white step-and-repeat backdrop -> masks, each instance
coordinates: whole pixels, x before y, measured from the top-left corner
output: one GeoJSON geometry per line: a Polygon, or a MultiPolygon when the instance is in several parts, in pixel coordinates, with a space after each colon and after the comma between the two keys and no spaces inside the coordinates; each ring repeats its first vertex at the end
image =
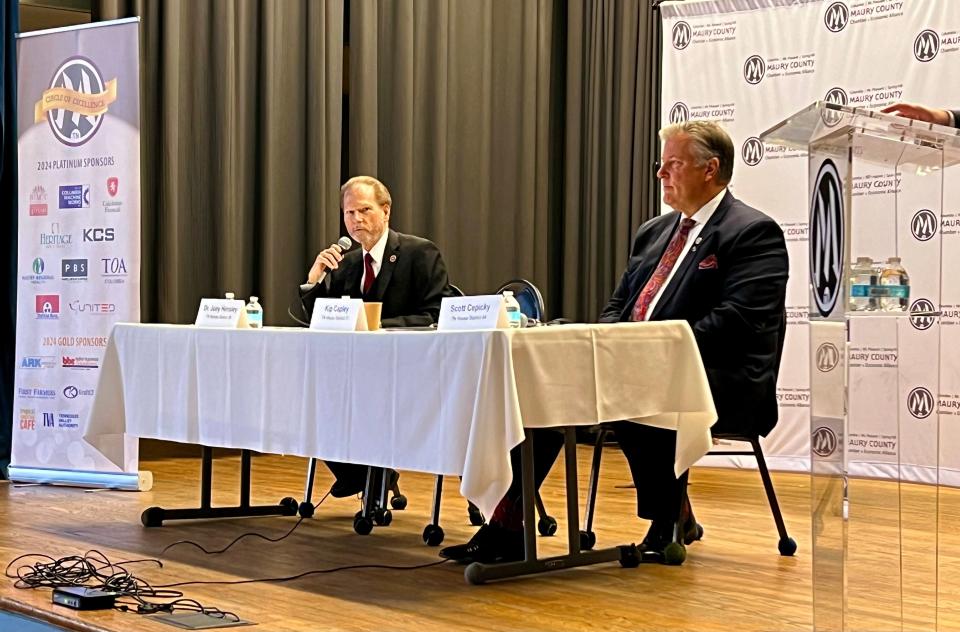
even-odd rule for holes
{"type": "MultiPolygon", "coordinates": [[[[792,264],[787,300],[789,325],[778,391],[782,421],[763,444],[772,468],[807,471],[810,451],[808,320],[808,163],[806,153],[759,142],[759,134],[817,99],[865,108],[878,108],[904,100],[960,108],[960,1],[922,0],[713,0],[700,2],[668,2],[661,6],[664,33],[662,73],[662,124],[683,120],[718,120],[730,132],[739,154],[731,187],[735,195],[778,219],[785,232],[792,264]]],[[[941,482],[960,486],[960,286],[960,203],[960,184],[949,169],[942,209],[933,208],[933,221],[918,222],[911,238],[924,242],[939,230],[944,274],[938,297],[921,296],[917,286],[911,300],[924,299],[943,311],[939,319],[917,318],[909,320],[925,353],[910,353],[909,363],[937,364],[937,337],[941,346],[939,384],[902,384],[893,399],[899,399],[902,443],[886,421],[873,426],[868,414],[852,421],[846,444],[855,474],[889,476],[901,458],[907,479],[934,480],[938,449],[941,482]],[[934,440],[907,446],[907,434],[932,434],[934,440]]],[[[865,340],[851,359],[852,396],[863,400],[866,389],[882,389],[883,379],[870,379],[899,365],[901,383],[910,372],[889,344],[872,346],[865,340]]],[[[854,170],[854,202],[891,206],[897,180],[891,170],[854,170]]],[[[754,467],[752,457],[710,457],[700,463],[754,467]]],[[[924,267],[922,262],[904,259],[907,269],[924,267]]],[[[877,400],[890,400],[890,393],[876,392],[877,400]]]]}

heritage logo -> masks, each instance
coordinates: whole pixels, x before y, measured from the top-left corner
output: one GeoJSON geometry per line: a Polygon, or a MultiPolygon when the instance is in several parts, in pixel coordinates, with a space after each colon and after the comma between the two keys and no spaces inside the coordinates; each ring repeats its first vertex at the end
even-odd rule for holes
{"type": "Polygon", "coordinates": [[[810,276],[816,307],[821,316],[825,318],[830,316],[836,304],[842,277],[844,233],[843,202],[840,176],[832,160],[826,159],[822,163],[815,181],[810,209],[810,276]]]}
{"type": "Polygon", "coordinates": [[[40,232],[40,245],[48,248],[53,247],[61,248],[72,244],[72,235],[61,233],[59,222],[52,222],[49,233],[40,232]]]}
{"type": "Polygon", "coordinates": [[[104,82],[101,73],[89,59],[77,55],[65,60],[54,74],[48,89],[44,91],[34,108],[35,122],[40,123],[46,118],[55,137],[63,144],[76,147],[85,143],[96,134],[109,107],[117,98],[117,79],[104,82]]]}
{"type": "Polygon", "coordinates": [[[47,194],[43,186],[37,185],[32,190],[29,199],[29,216],[48,216],[47,194]]]}

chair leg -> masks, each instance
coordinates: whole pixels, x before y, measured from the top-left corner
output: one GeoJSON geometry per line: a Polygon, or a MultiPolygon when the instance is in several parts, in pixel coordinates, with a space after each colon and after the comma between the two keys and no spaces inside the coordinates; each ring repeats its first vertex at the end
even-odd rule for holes
{"type": "Polygon", "coordinates": [[[425,544],[429,546],[438,546],[444,540],[444,532],[439,523],[443,481],[443,475],[437,475],[433,497],[431,522],[425,528],[422,534],[422,538],[425,544]]]}
{"type": "Polygon", "coordinates": [[[317,465],[317,459],[311,457],[308,462],[304,494],[304,499],[298,507],[298,513],[303,518],[308,518],[314,516],[315,508],[312,502],[312,495],[317,465]]]}
{"type": "Polygon", "coordinates": [[[758,438],[751,438],[750,442],[754,452],[767,497],[780,538],[778,547],[782,555],[791,556],[796,550],[797,546],[795,541],[789,537],[782,515],[772,482],[758,438]]]}
{"type": "Polygon", "coordinates": [[[588,489],[587,504],[585,510],[583,531],[588,534],[592,533],[592,528],[596,504],[596,500],[598,489],[598,482],[602,456],[603,445],[608,431],[602,428],[597,433],[592,460],[588,489]]]}

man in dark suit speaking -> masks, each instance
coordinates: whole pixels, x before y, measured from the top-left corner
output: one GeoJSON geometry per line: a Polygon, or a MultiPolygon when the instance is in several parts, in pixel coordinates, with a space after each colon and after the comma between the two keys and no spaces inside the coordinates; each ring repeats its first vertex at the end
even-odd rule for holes
{"type": "MultiPolygon", "coordinates": [[[[776,376],[780,335],[784,322],[788,259],[783,233],[776,221],[735,198],[726,188],[732,176],[735,152],[731,139],[719,125],[711,122],[685,122],[661,129],[662,163],[657,173],[662,185],[664,202],[676,210],[650,220],[637,229],[626,270],[600,318],[601,322],[664,320],[686,320],[694,332],[719,416],[714,431],[768,434],[777,421],[776,376]]],[[[686,494],[686,472],[679,479],[674,472],[676,432],[625,421],[614,423],[617,438],[628,461],[637,490],[639,516],[652,522],[640,548],[648,558],[657,559],[671,540],[674,523],[680,522],[681,536],[694,534],[695,524],[686,494]]],[[[502,500],[490,523],[467,544],[446,549],[440,554],[457,560],[491,562],[522,558],[521,508],[517,492],[502,500]]],[[[562,443],[534,435],[536,483],[540,482],[559,452],[562,443]]]]}
{"type": "MultiPolygon", "coordinates": [[[[343,253],[338,245],[333,245],[319,253],[308,273],[307,285],[301,286],[301,299],[309,314],[317,298],[348,296],[382,304],[381,323],[383,327],[428,326],[437,321],[442,298],[447,293],[448,275],[441,253],[434,243],[419,237],[400,233],[388,228],[392,201],[388,189],[378,179],[360,175],[347,181],[341,188],[341,206],[347,232],[362,247],[343,253]]],[[[334,497],[349,496],[363,491],[367,469],[363,465],[326,462],[337,479],[330,491],[334,497]]],[[[395,485],[397,474],[391,471],[391,485],[395,485]]]]}

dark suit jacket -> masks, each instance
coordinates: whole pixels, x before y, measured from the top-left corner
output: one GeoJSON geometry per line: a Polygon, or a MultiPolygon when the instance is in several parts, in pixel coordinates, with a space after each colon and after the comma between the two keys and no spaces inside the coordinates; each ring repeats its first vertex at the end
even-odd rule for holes
{"type": "MultiPolygon", "coordinates": [[[[693,330],[703,361],[719,417],[713,431],[767,434],[777,422],[776,380],[785,314],[785,296],[788,273],[788,259],[782,230],[771,218],[738,200],[728,190],[715,212],[699,234],[700,242],[677,265],[678,269],[655,306],[649,320],[687,320],[693,330]],[[700,263],[709,257],[715,258],[716,266],[700,269],[700,263]]],[[[627,268],[600,318],[601,322],[628,321],[639,293],[655,269],[681,217],[678,211],[644,222],[635,236],[627,268]]]]}
{"type": "Polygon", "coordinates": [[[308,292],[300,291],[306,313],[311,314],[315,298],[348,296],[382,303],[381,323],[383,327],[425,326],[437,322],[442,298],[448,294],[448,274],[438,247],[428,240],[389,229],[388,237],[380,270],[367,296],[363,296],[361,289],[363,270],[362,248],[356,248],[346,253],[338,269],[329,271],[324,281],[316,284],[308,292]]]}
{"type": "Polygon", "coordinates": [[[954,126],[960,128],[960,110],[950,110],[953,114],[954,118],[954,126]]]}

